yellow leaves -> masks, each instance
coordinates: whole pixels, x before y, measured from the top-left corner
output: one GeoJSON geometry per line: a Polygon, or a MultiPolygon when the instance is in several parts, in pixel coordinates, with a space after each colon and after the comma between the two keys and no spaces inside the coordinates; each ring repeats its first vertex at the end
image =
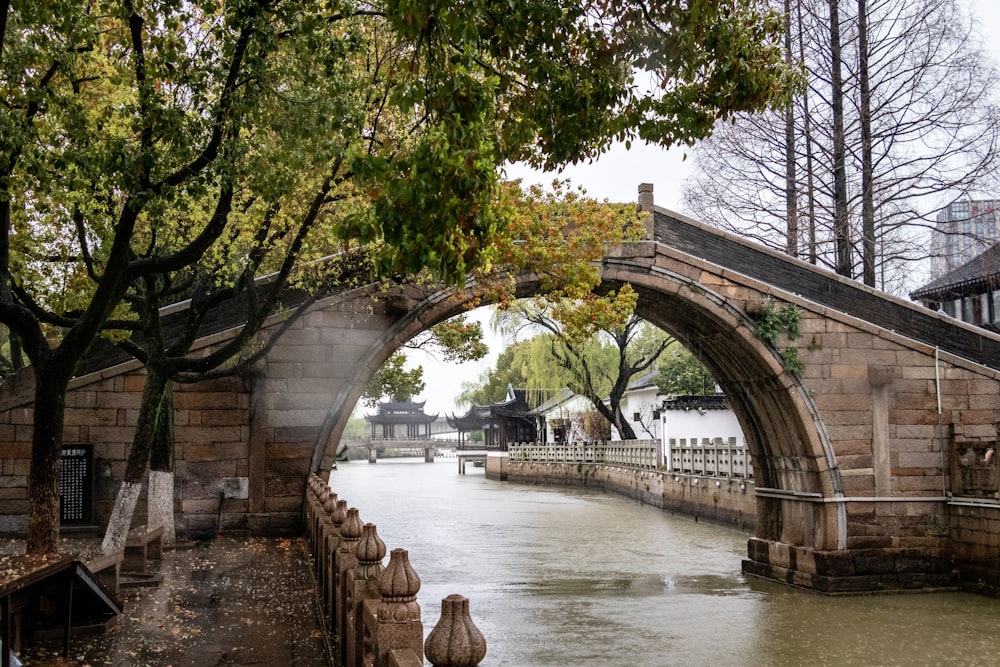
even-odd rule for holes
{"type": "Polygon", "coordinates": [[[581,340],[600,330],[614,330],[622,327],[634,309],[637,296],[629,285],[600,297],[593,292],[600,282],[600,263],[609,245],[642,239],[643,228],[641,219],[633,207],[599,202],[587,197],[583,189],[573,189],[568,181],[553,181],[549,191],[535,185],[524,191],[518,182],[505,184],[499,206],[506,220],[505,235],[494,240],[493,249],[497,262],[488,264],[476,274],[477,283],[483,287],[483,298],[494,301],[501,310],[509,308],[514,301],[517,275],[531,275],[538,283],[542,295],[536,299],[538,309],[552,304],[554,316],[570,338],[581,340]]]}

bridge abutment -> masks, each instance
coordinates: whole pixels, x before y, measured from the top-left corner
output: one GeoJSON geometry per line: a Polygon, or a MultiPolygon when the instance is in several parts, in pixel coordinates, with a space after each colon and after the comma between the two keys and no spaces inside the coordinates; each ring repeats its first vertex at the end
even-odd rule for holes
{"type": "Polygon", "coordinates": [[[859,548],[839,550],[819,550],[751,537],[748,543],[748,559],[743,561],[742,568],[744,573],[828,594],[840,594],[884,591],[931,590],[957,590],[960,582],[947,549],[934,547],[884,548],[859,548]]]}

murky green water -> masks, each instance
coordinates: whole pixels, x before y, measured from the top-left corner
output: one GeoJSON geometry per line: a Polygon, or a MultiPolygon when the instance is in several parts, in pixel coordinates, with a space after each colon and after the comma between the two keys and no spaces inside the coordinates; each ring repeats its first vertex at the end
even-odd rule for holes
{"type": "Polygon", "coordinates": [[[359,511],[363,521],[375,523],[388,548],[405,547],[422,582],[420,596],[426,633],[437,623],[442,597],[455,592],[469,597],[473,619],[487,639],[488,651],[484,666],[537,667],[546,666],[659,667],[667,665],[759,666],[780,665],[1000,665],[1000,600],[964,594],[932,594],[825,597],[742,576],[740,569],[748,535],[736,530],[675,515],[616,496],[588,490],[536,487],[486,480],[480,468],[459,477],[454,459],[427,465],[414,460],[343,464],[331,474],[331,487],[359,511]]]}

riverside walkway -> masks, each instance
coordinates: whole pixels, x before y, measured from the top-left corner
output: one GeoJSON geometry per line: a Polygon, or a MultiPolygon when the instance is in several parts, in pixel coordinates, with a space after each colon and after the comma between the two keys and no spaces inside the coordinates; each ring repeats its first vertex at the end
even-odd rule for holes
{"type": "MultiPolygon", "coordinates": [[[[118,625],[106,633],[73,637],[68,658],[61,656],[61,639],[32,642],[20,656],[26,665],[48,667],[87,665],[130,667],[135,665],[210,666],[264,666],[327,667],[333,664],[330,644],[319,617],[309,557],[301,538],[221,538],[184,549],[165,550],[157,571],[164,578],[158,586],[123,589],[123,608],[118,625]]],[[[66,539],[61,550],[68,553],[87,547],[81,541],[66,539]]],[[[23,550],[23,542],[9,540],[2,543],[4,552],[23,550]]]]}

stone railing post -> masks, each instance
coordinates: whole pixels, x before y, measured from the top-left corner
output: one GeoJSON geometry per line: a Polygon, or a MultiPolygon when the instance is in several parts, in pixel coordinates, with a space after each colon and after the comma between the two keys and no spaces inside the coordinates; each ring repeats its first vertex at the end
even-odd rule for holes
{"type": "Polygon", "coordinates": [[[313,528],[313,518],[314,518],[318,501],[318,495],[321,489],[319,479],[314,473],[311,472],[307,480],[307,485],[303,510],[303,525],[306,541],[310,550],[314,551],[313,528]]]}
{"type": "Polygon", "coordinates": [[[378,579],[383,570],[382,561],[386,552],[386,544],[378,537],[375,524],[368,523],[363,526],[362,535],[356,546],[356,563],[349,574],[347,586],[346,634],[340,639],[346,650],[345,665],[366,665],[365,656],[371,652],[371,637],[367,642],[363,618],[366,601],[379,599],[378,579]]]}
{"type": "MultiPolygon", "coordinates": [[[[416,598],[420,588],[420,579],[409,563],[407,550],[398,548],[391,551],[389,563],[378,578],[378,587],[380,598],[371,631],[372,636],[374,667],[390,667],[390,653],[410,652],[422,662],[423,650],[423,625],[421,621],[421,610],[416,598]]],[[[369,618],[366,614],[366,626],[369,618]]]]}
{"type": "Polygon", "coordinates": [[[353,569],[357,562],[356,548],[363,532],[363,526],[357,508],[350,508],[341,527],[341,542],[336,552],[336,568],[335,576],[336,586],[334,600],[336,630],[338,639],[340,664],[346,664],[347,625],[347,616],[350,612],[349,587],[353,578],[353,569]]]}
{"type": "Polygon", "coordinates": [[[328,495],[323,507],[322,518],[319,525],[320,529],[317,538],[317,549],[318,555],[316,559],[317,573],[317,584],[321,593],[320,598],[326,597],[322,594],[326,589],[329,576],[329,564],[333,556],[329,548],[330,537],[336,529],[333,520],[333,514],[336,508],[338,500],[338,495],[331,491],[328,495]]]}
{"type": "Polygon", "coordinates": [[[324,507],[326,502],[329,497],[331,490],[327,485],[321,489],[317,499],[315,510],[312,519],[312,527],[311,531],[312,539],[312,548],[314,554],[318,552],[320,548],[319,540],[320,538],[320,530],[324,513],[324,507]]]}
{"type": "Polygon", "coordinates": [[[337,609],[335,596],[337,577],[337,555],[342,539],[341,527],[346,519],[348,510],[346,500],[338,498],[336,506],[331,515],[333,529],[328,537],[326,548],[329,555],[328,561],[326,566],[327,570],[324,579],[323,599],[330,623],[330,629],[336,633],[337,627],[335,619],[337,609]]]}
{"type": "Polygon", "coordinates": [[[442,600],[442,609],[439,621],[429,634],[425,644],[425,655],[434,667],[477,667],[486,655],[487,646],[484,637],[472,621],[469,609],[469,600],[462,595],[452,594],[442,600]]]}

